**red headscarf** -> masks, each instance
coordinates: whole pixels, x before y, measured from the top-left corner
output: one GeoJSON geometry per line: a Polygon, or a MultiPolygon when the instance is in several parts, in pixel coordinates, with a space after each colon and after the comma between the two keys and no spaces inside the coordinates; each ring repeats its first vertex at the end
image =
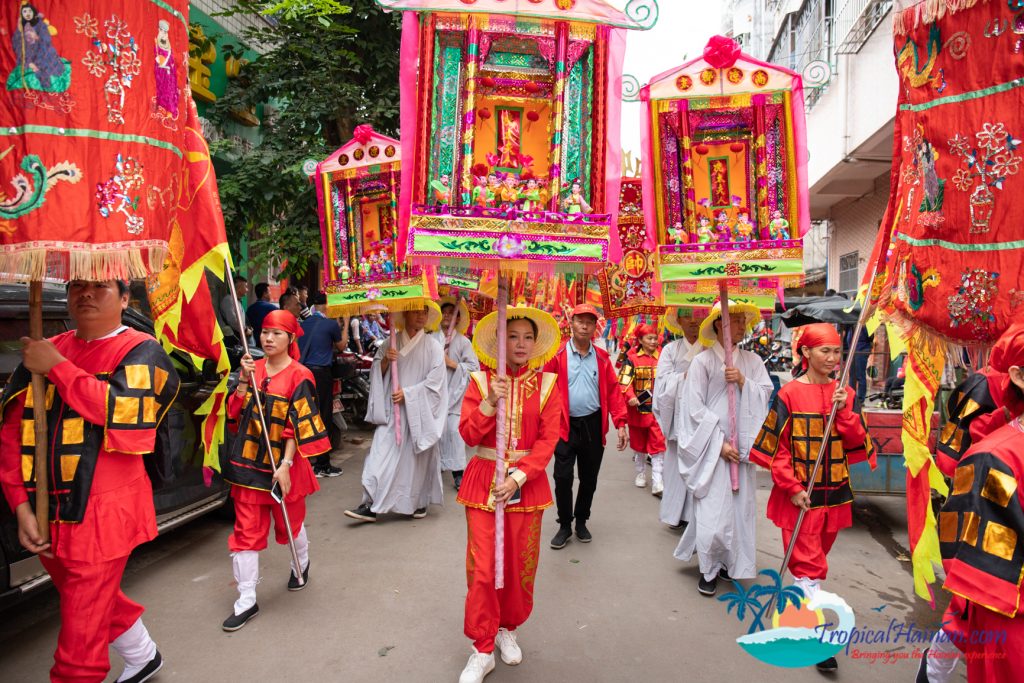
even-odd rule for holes
{"type": "Polygon", "coordinates": [[[658,335],[658,330],[654,325],[642,324],[635,327],[634,334],[636,339],[639,344],[643,337],[649,334],[658,335]]]}
{"type": "Polygon", "coordinates": [[[842,341],[837,331],[831,324],[823,323],[817,323],[799,327],[793,334],[792,347],[794,359],[799,358],[802,368],[806,371],[808,367],[808,362],[801,352],[801,348],[815,348],[823,346],[842,346],[842,341]]]}
{"type": "Polygon", "coordinates": [[[1008,372],[1011,366],[1017,366],[1024,367],[1024,321],[1012,325],[1002,334],[992,349],[989,364],[993,369],[1004,373],[1008,372]]]}
{"type": "MultiPolygon", "coordinates": [[[[275,329],[280,330],[295,336],[296,340],[303,335],[303,331],[294,315],[288,311],[281,309],[269,312],[265,317],[262,324],[262,329],[275,329]]],[[[293,341],[290,345],[288,351],[290,357],[297,361],[300,357],[297,341],[293,341]]]]}

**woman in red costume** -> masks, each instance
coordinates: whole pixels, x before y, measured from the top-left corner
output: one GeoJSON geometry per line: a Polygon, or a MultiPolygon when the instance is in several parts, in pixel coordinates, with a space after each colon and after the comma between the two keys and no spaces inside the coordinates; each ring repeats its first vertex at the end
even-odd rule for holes
{"type": "Polygon", "coordinates": [[[276,483],[284,499],[301,568],[293,566],[287,589],[300,591],[309,577],[308,540],[304,520],[306,511],[305,497],[320,489],[308,459],[329,451],[331,444],[316,401],[316,391],[312,373],[298,362],[299,354],[296,339],[303,333],[294,315],[284,310],[274,310],[264,318],[260,339],[266,357],[255,362],[248,354],[243,357],[241,381],[228,400],[228,419],[237,422],[237,434],[223,469],[224,479],[232,484],[236,524],[227,544],[232,555],[234,575],[240,595],[231,614],[222,625],[225,632],[238,630],[259,613],[255,591],[259,578],[258,552],[266,548],[272,516],[277,543],[286,544],[289,538],[280,504],[273,499],[270,492],[276,483]],[[268,457],[252,395],[253,390],[260,391],[268,431],[273,450],[273,461],[268,457]],[[300,570],[304,579],[301,585],[297,579],[300,570]]]}
{"type": "Polygon", "coordinates": [[[629,351],[619,371],[619,380],[627,405],[627,423],[629,427],[630,446],[634,452],[636,471],[635,486],[645,488],[646,461],[649,455],[652,465],[652,495],[660,497],[664,491],[663,474],[664,455],[666,448],[665,438],[653,414],[653,403],[654,387],[659,356],[659,336],[657,327],[643,324],[636,328],[635,334],[637,341],[636,347],[629,351]]]}
{"type": "Polygon", "coordinates": [[[460,683],[479,683],[495,667],[494,650],[497,645],[504,663],[514,666],[522,661],[522,653],[516,641],[516,628],[527,620],[533,608],[533,587],[538,561],[542,513],[553,501],[546,470],[558,441],[562,406],[554,373],[537,372],[558,350],[559,332],[554,318],[538,309],[518,306],[507,309],[507,377],[499,377],[495,372],[497,352],[497,313],[488,314],[478,325],[472,342],[484,370],[473,373],[463,405],[459,430],[468,447],[476,450],[466,469],[457,500],[466,507],[468,527],[467,554],[467,591],[464,632],[474,643],[474,651],[460,677],[460,683]],[[499,398],[506,398],[507,434],[505,459],[509,472],[502,485],[496,487],[496,408],[499,398]],[[495,504],[504,502],[504,555],[505,587],[499,591],[495,587],[495,504]]]}
{"type": "MultiPolygon", "coordinates": [[[[806,512],[788,567],[796,584],[802,588],[806,597],[813,598],[828,570],[827,555],[841,529],[852,526],[853,494],[849,478],[849,466],[867,460],[873,470],[876,465],[875,449],[862,418],[852,410],[855,393],[851,387],[840,387],[832,375],[842,358],[842,342],[834,327],[821,323],[800,327],[793,336],[794,358],[801,359],[802,374],[780,390],[751,451],[750,460],[771,470],[774,485],[769,498],[767,515],[782,530],[783,549],[789,547],[801,508],[806,512]],[[821,446],[824,427],[834,403],[838,408],[817,479],[810,495],[807,490],[821,446]]],[[[834,671],[837,667],[836,659],[830,658],[817,666],[821,671],[834,671]]]]}

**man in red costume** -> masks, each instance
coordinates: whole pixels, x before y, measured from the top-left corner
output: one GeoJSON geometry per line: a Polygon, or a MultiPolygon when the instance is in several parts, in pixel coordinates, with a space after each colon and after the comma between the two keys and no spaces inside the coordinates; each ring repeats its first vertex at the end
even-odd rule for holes
{"type": "Polygon", "coordinates": [[[572,337],[544,367],[544,371],[556,374],[562,406],[559,442],[555,452],[554,477],[559,529],[549,545],[557,550],[563,548],[572,535],[572,523],[575,518],[577,539],[585,543],[593,539],[587,525],[604,451],[609,415],[618,431],[618,450],[625,450],[627,439],[625,402],[619,387],[616,373],[607,353],[592,343],[599,315],[594,306],[582,303],[573,309],[570,316],[572,337]],[[575,505],[573,499],[574,465],[578,470],[580,483],[575,505]]]}
{"type": "Polygon", "coordinates": [[[459,430],[468,447],[476,450],[466,469],[457,500],[466,507],[468,529],[467,552],[467,591],[464,632],[474,643],[474,650],[460,678],[460,683],[479,683],[495,666],[493,650],[497,647],[505,664],[516,665],[522,661],[522,652],[517,643],[517,628],[527,620],[533,608],[533,589],[539,555],[539,540],[543,510],[553,504],[546,469],[557,443],[561,408],[555,374],[536,371],[557,349],[559,336],[558,325],[550,315],[530,307],[509,307],[507,327],[507,376],[499,377],[495,371],[497,352],[497,313],[491,313],[481,321],[474,336],[474,347],[485,370],[472,373],[463,405],[459,430]],[[496,486],[496,410],[499,397],[506,399],[507,424],[505,460],[509,473],[501,486],[496,486]],[[495,589],[495,503],[504,502],[504,588],[495,589]]]}
{"type": "Polygon", "coordinates": [[[125,661],[125,670],[117,681],[135,683],[150,679],[162,666],[162,658],[141,620],[144,608],[126,597],[119,586],[131,550],[157,535],[152,488],[141,456],[154,450],[158,426],[177,395],[179,380],[170,360],[155,338],[122,326],[120,317],[129,300],[128,284],[115,280],[92,282],[75,280],[68,286],[68,309],[77,329],[46,340],[23,339],[23,364],[16,369],[2,397],[3,425],[0,429],[0,478],[5,498],[17,517],[21,545],[39,555],[61,598],[61,625],[51,676],[52,681],[103,681],[110,668],[108,647],[112,645],[125,661]],[[46,375],[50,541],[43,539],[34,514],[35,491],[33,409],[29,374],[33,372],[46,375]]]}
{"type": "MultiPolygon", "coordinates": [[[[827,555],[841,529],[852,526],[853,493],[849,478],[849,465],[867,460],[874,470],[876,454],[862,417],[853,411],[855,392],[849,386],[840,388],[832,374],[842,358],[842,342],[834,327],[820,323],[798,328],[793,341],[794,358],[800,359],[803,374],[780,389],[751,452],[750,460],[771,470],[774,485],[769,498],[767,515],[782,531],[783,549],[789,547],[801,508],[806,512],[788,567],[807,598],[813,598],[828,570],[827,555]],[[821,446],[824,427],[833,404],[839,405],[836,417],[812,492],[808,494],[807,490],[821,446]]],[[[821,671],[834,671],[837,667],[836,659],[830,658],[817,666],[821,671]]]]}
{"type": "Polygon", "coordinates": [[[636,471],[635,485],[643,489],[646,484],[646,461],[649,456],[652,464],[652,495],[660,497],[664,490],[663,474],[664,455],[666,448],[665,438],[652,412],[656,371],[659,360],[659,335],[656,327],[642,324],[635,331],[638,346],[629,352],[619,371],[619,379],[627,405],[627,418],[630,445],[634,452],[636,471]]]}
{"type": "MultiPolygon", "coordinates": [[[[944,588],[953,593],[963,611],[959,616],[968,637],[957,643],[967,656],[968,682],[1017,680],[1024,667],[1024,508],[1020,492],[1024,479],[1024,415],[1018,414],[1007,423],[981,439],[968,451],[954,472],[952,490],[939,516],[938,524],[940,545],[946,577],[944,588]]],[[[1004,334],[992,355],[991,368],[1009,378],[1006,396],[1008,403],[1019,406],[1024,399],[1024,325],[1017,324],[1004,334]]]]}

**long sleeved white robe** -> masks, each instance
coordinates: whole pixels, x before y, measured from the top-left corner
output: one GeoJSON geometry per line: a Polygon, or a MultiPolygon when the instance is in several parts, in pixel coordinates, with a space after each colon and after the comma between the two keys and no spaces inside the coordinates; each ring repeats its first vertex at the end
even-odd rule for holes
{"type": "Polygon", "coordinates": [[[396,444],[391,382],[391,366],[382,377],[380,365],[390,345],[382,345],[375,357],[371,371],[371,386],[366,421],[377,425],[370,450],[364,464],[362,479],[364,503],[372,501],[371,510],[376,513],[394,512],[407,515],[430,504],[443,504],[443,498],[438,443],[443,432],[448,408],[447,379],[442,348],[434,338],[422,332],[410,339],[404,331],[398,334],[398,373],[405,400],[400,407],[402,439],[401,447],[396,444]]]}
{"type": "Polygon", "coordinates": [[[690,364],[679,400],[674,429],[678,447],[679,469],[693,498],[693,516],[674,553],[675,558],[686,561],[697,553],[701,573],[708,579],[724,567],[733,579],[756,578],[756,554],[755,537],[756,501],[755,465],[749,462],[749,451],[768,413],[772,383],[761,359],[752,352],[736,349],[733,353],[733,363],[746,378],[742,390],[737,386],[737,445],[740,455],[738,492],[732,492],[728,463],[720,454],[727,437],[728,413],[727,383],[724,378],[724,349],[717,343],[708,351],[697,355],[690,364]]]}
{"type": "MultiPolygon", "coordinates": [[[[459,432],[459,424],[463,399],[472,373],[480,370],[480,365],[470,340],[456,330],[447,349],[447,356],[458,364],[454,369],[446,366],[447,374],[448,408],[445,427],[439,443],[441,471],[457,471],[464,470],[466,463],[466,445],[459,432]]],[[[442,329],[433,335],[443,349],[446,335],[442,329]]]]}
{"type": "Polygon", "coordinates": [[[653,413],[666,439],[666,446],[664,470],[664,489],[659,510],[659,520],[664,523],[675,527],[681,520],[689,522],[692,517],[692,499],[689,495],[684,481],[679,471],[678,458],[678,447],[673,430],[678,398],[686,372],[694,356],[704,349],[700,344],[693,345],[683,337],[666,345],[661,352],[656,370],[656,379],[653,398],[653,413]]]}

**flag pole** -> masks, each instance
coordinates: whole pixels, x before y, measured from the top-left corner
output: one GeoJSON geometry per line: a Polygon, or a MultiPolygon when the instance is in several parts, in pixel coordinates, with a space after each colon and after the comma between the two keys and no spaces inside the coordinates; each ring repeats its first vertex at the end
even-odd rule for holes
{"type": "MultiPolygon", "coordinates": [[[[263,403],[259,391],[255,385],[251,383],[254,378],[250,377],[250,386],[261,430],[262,439],[267,452],[267,456],[275,472],[279,467],[274,455],[273,447],[270,441],[263,403]]],[[[295,568],[298,585],[303,586],[305,582],[292,532],[288,510],[283,495],[280,503],[290,551],[295,568]]],[[[234,308],[240,332],[243,337],[243,345],[247,345],[245,332],[246,328],[234,283],[233,274],[229,260],[225,257],[226,277],[234,304],[234,308]]]]}
{"type": "MultiPolygon", "coordinates": [[[[37,373],[31,373],[31,388],[33,403],[33,421],[35,445],[33,464],[35,479],[35,492],[34,509],[39,534],[44,544],[50,540],[49,509],[47,451],[48,436],[45,376],[37,373]]],[[[34,340],[43,340],[42,299],[42,280],[31,280],[29,286],[29,337],[34,340]]]]}
{"type": "MultiPolygon", "coordinates": [[[[728,292],[728,282],[723,279],[718,282],[720,295],[721,317],[721,326],[724,344],[725,367],[733,367],[733,354],[728,292]]],[[[729,441],[734,449],[738,449],[737,430],[737,389],[734,383],[728,382],[727,389],[729,430],[728,435],[729,441]]],[[[733,493],[739,492],[739,468],[737,462],[729,461],[729,468],[730,480],[733,493]]]]}
{"type": "MultiPolygon", "coordinates": [[[[825,452],[831,439],[831,434],[838,411],[838,404],[833,402],[823,433],[823,438],[816,457],[814,466],[810,476],[807,490],[808,498],[812,494],[825,452]]],[[[870,306],[870,291],[877,272],[877,261],[868,280],[868,292],[866,297],[852,337],[854,347],[866,323],[870,306]]],[[[795,524],[790,542],[787,547],[779,572],[780,579],[785,573],[794,550],[796,541],[808,509],[801,508],[795,524]]],[[[852,347],[847,354],[839,380],[837,388],[842,388],[847,386],[855,354],[852,347]]],[[[771,616],[776,597],[774,593],[768,604],[766,613],[771,616]]]]}
{"type": "MultiPolygon", "coordinates": [[[[506,329],[507,323],[508,282],[505,277],[499,275],[497,295],[497,377],[506,377],[507,347],[506,329]]],[[[506,421],[507,399],[503,397],[498,399],[496,410],[496,431],[495,488],[499,487],[505,482],[506,468],[505,458],[506,454],[507,428],[506,421]]],[[[500,502],[495,504],[495,589],[504,589],[504,503],[500,502]]]]}

